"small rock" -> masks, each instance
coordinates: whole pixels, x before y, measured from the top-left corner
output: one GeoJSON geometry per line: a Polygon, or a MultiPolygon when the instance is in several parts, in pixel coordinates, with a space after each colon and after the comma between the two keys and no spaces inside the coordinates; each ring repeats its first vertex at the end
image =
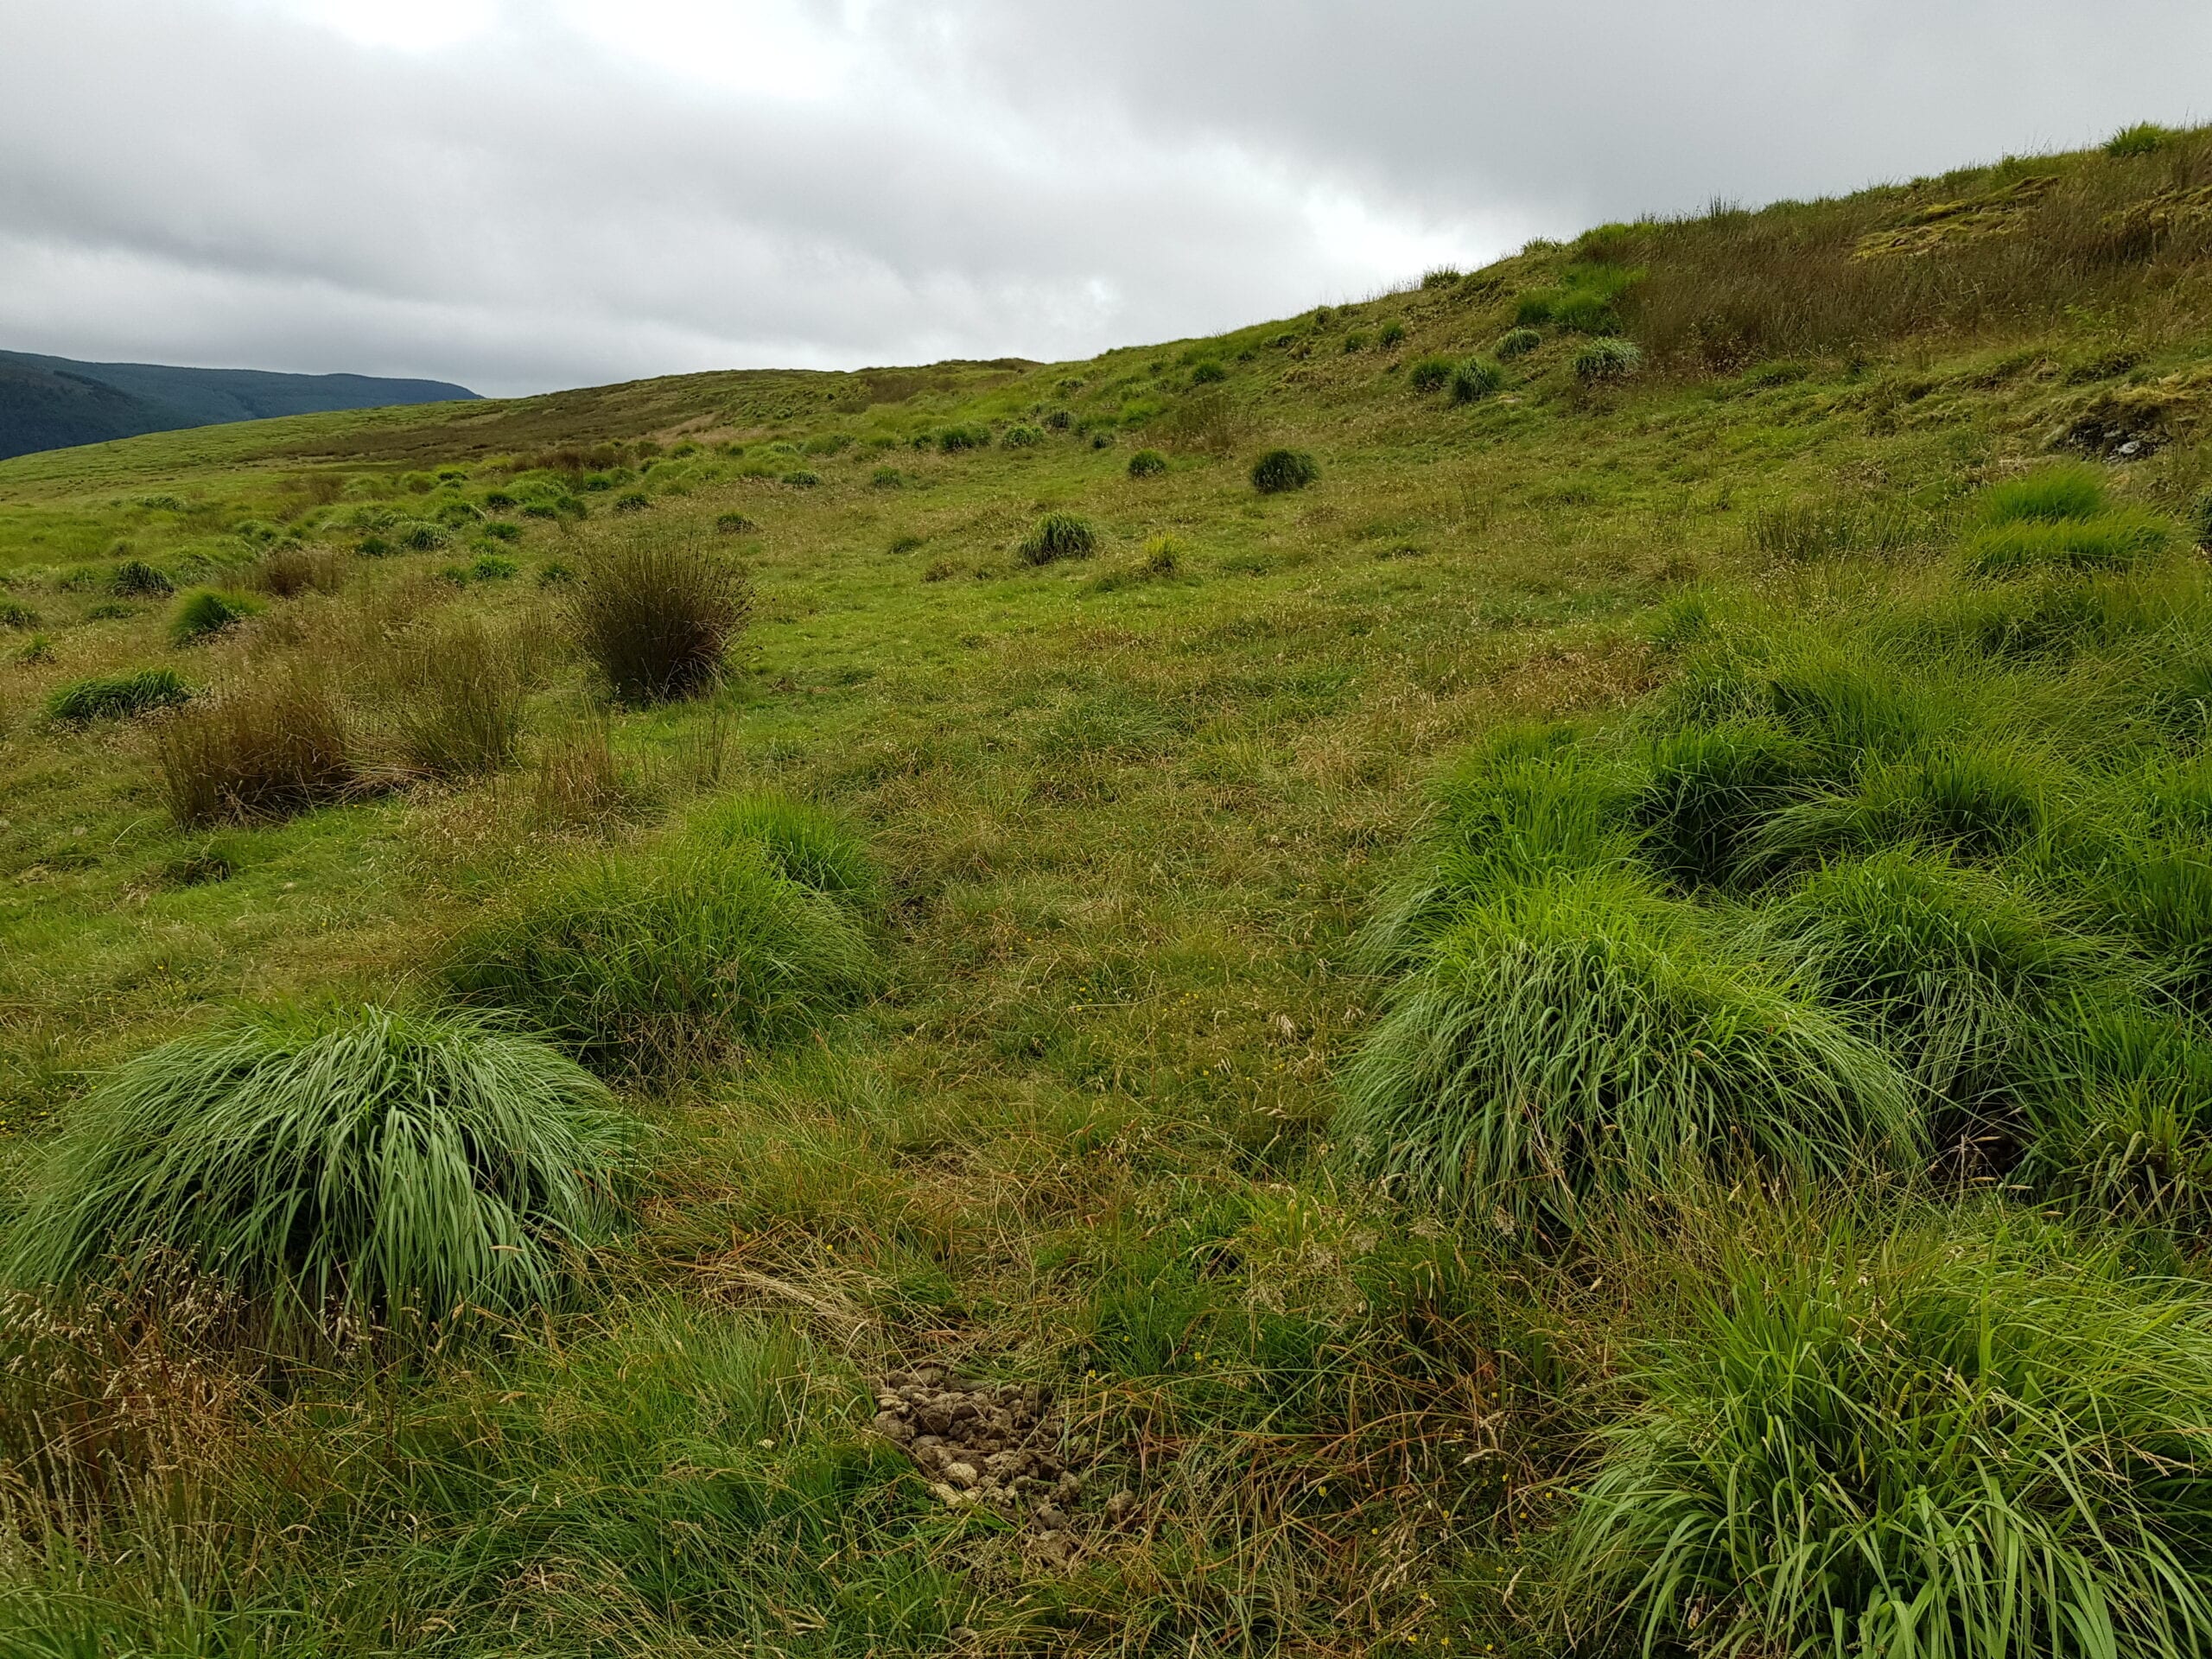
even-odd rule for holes
{"type": "Polygon", "coordinates": [[[1056,1506],[1049,1503],[1041,1503],[1037,1507],[1035,1512],[1038,1520],[1046,1528],[1052,1530],[1066,1530],[1072,1525],[1069,1517],[1056,1506]]]}
{"type": "Polygon", "coordinates": [[[1107,1499],[1106,1514],[1109,1522],[1117,1527],[1125,1525],[1135,1513],[1137,1502],[1133,1492],[1124,1489],[1115,1492],[1107,1499]]]}
{"type": "Polygon", "coordinates": [[[906,1417],[894,1412],[884,1411],[876,1415],[874,1425],[877,1432],[893,1440],[905,1441],[911,1440],[914,1433],[913,1426],[906,1417]]]}
{"type": "Polygon", "coordinates": [[[973,1487],[978,1481],[978,1472],[973,1465],[964,1461],[953,1461],[944,1465],[943,1473],[948,1481],[959,1487],[973,1487]]]}

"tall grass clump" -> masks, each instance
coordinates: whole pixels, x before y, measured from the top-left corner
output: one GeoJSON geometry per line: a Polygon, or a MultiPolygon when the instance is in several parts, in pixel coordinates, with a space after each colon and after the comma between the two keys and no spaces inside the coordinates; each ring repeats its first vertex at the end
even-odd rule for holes
{"type": "Polygon", "coordinates": [[[713,1058],[733,1049],[766,1046],[817,1028],[835,1012],[856,1001],[874,979],[873,950],[851,907],[787,875],[762,846],[708,834],[681,838],[645,854],[594,861],[550,878],[461,938],[449,968],[449,979],[467,998],[517,1012],[605,1072],[658,1072],[713,1058]]]}
{"type": "Polygon", "coordinates": [[[629,1138],[604,1086],[545,1045],[472,1013],[406,1013],[372,1005],[335,1013],[269,1011],[161,1046],[115,1070],[84,1102],[37,1173],[11,1268],[19,1282],[58,1284],[92,1279],[168,1252],[229,1281],[283,1322],[341,1323],[356,1330],[401,1321],[440,1321],[465,1308],[517,1313],[557,1300],[574,1280],[580,1252],[604,1230],[629,1138]]]}
{"type": "Polygon", "coordinates": [[[308,592],[332,594],[341,590],[348,577],[346,557],[334,549],[288,544],[266,551],[254,568],[251,576],[257,588],[278,598],[292,598],[308,592]]]}
{"type": "Polygon", "coordinates": [[[1388,995],[1382,1015],[1344,1074],[1335,1133],[1363,1168],[1404,1193],[1543,1230],[1574,1227],[1592,1199],[1684,1192],[1703,1180],[1756,1167],[1798,1177],[1834,1176],[1917,1160],[1922,1137],[1912,1089],[1889,1059],[1765,969],[1710,938],[1694,910],[1665,899],[1632,870],[1602,868],[1556,874],[1465,911],[1436,933],[1388,995]]]}
{"type": "Polygon", "coordinates": [[[1390,892],[1363,943],[1368,967],[1376,971],[1402,970],[1465,910],[1554,873],[1630,866],[1641,850],[1628,819],[1632,785],[1625,771],[1586,744],[1575,727],[1555,724],[1510,726],[1494,734],[1468,760],[1447,774],[1433,789],[1435,818],[1424,861],[1390,892]]]}
{"type": "Polygon", "coordinates": [[[1630,340],[1611,336],[1594,337],[1579,351],[1573,360],[1573,371],[1577,378],[1587,385],[1624,379],[1634,374],[1643,366],[1643,351],[1630,340]]]}
{"type": "Polygon", "coordinates": [[[136,558],[129,558],[118,563],[111,575],[111,584],[113,592],[123,597],[164,597],[175,592],[175,584],[167,574],[154,565],[136,558]]]}
{"type": "Polygon", "coordinates": [[[580,642],[618,699],[647,704],[701,694],[721,682],[728,650],[751,614],[752,588],[745,571],[704,541],[678,533],[634,532],[603,544],[579,565],[577,579],[569,586],[568,614],[580,642]]]}
{"type": "Polygon", "coordinates": [[[2159,1227],[2201,1242],[2212,1230],[2212,1040],[2199,1023],[2176,1017],[2171,1009],[2091,992],[2079,993],[2037,1028],[2032,1053],[2021,1063],[2012,1095],[2019,1112],[2022,1155],[2012,1178],[2024,1189],[2093,1220],[2159,1227]]]}
{"type": "Polygon", "coordinates": [[[1453,359],[1446,356],[1431,355],[1416,359],[1408,369],[1408,383],[1417,394],[1428,395],[1442,389],[1450,384],[1456,366],[1453,359]]]}
{"type": "Polygon", "coordinates": [[[200,588],[183,594],[172,613],[169,627],[171,640],[179,646],[188,645],[227,632],[261,610],[260,603],[251,597],[200,588]]]}
{"type": "Polygon", "coordinates": [[[1497,364],[1478,358],[1466,359],[1455,369],[1451,382],[1452,398],[1454,403],[1465,404],[1480,401],[1500,391],[1504,384],[1504,374],[1497,364]]]}
{"type": "Polygon", "coordinates": [[[154,738],[156,765],[171,816],[181,826],[274,821],[353,798],[367,788],[370,779],[353,722],[326,676],[311,668],[295,664],[270,670],[211,697],[195,700],[161,723],[154,738]]]}
{"type": "Polygon", "coordinates": [[[1499,337],[1493,348],[1495,357],[1501,362],[1510,362],[1531,353],[1541,346],[1543,336],[1535,328],[1524,327],[1510,329],[1499,337]]]}
{"type": "Polygon", "coordinates": [[[77,725],[107,718],[128,718],[186,702],[193,694],[174,670],[155,668],[77,680],[57,688],[47,700],[48,718],[77,725]]]}
{"type": "Polygon", "coordinates": [[[1131,456],[1127,467],[1128,474],[1134,479],[1146,479],[1163,475],[1168,469],[1167,457],[1159,450],[1147,448],[1140,450],[1131,456]]]}
{"type": "Polygon", "coordinates": [[[2108,501],[2104,475],[2096,468],[2077,462],[2044,467],[1987,487],[1976,500],[1977,515],[1983,523],[1993,524],[2021,522],[2050,523],[2092,518],[2105,510],[2108,501]]]}
{"type": "Polygon", "coordinates": [[[2112,510],[2088,518],[2060,519],[2019,518],[1990,524],[1970,535],[1961,545],[1961,559],[1970,575],[1987,580],[2005,580],[2050,570],[2087,572],[2129,571],[2164,556],[2173,537],[2171,524],[2157,515],[2138,510],[2112,510]]]}
{"type": "Polygon", "coordinates": [[[1988,872],[1955,868],[1939,857],[1910,847],[1894,847],[1820,869],[1775,904],[1761,923],[1779,953],[1804,970],[1826,1001],[1873,1033],[1936,1094],[1967,1105],[2020,1062],[2046,1020],[2075,992],[2116,976],[2110,950],[2065,927],[2015,887],[1988,872]]]}
{"type": "Polygon", "coordinates": [[[695,823],[693,834],[707,842],[728,848],[757,848],[779,874],[802,886],[863,911],[873,911],[882,900],[882,876],[864,841],[836,815],[817,805],[776,793],[741,797],[709,808],[695,823]]]}
{"type": "Polygon", "coordinates": [[[1250,474],[1253,487],[1262,495],[1302,490],[1319,480],[1320,469],[1310,454],[1280,448],[1264,454],[1255,463],[1250,474]]]}
{"type": "Polygon", "coordinates": [[[1071,512],[1051,512],[1041,518],[1019,545],[1019,555],[1027,564],[1039,566],[1070,558],[1087,557],[1096,550],[1098,537],[1089,521],[1071,512]]]}
{"type": "Polygon", "coordinates": [[[1605,1440],[1603,1462],[1581,1494],[1564,1537],[1566,1605],[1590,1651],[1827,1656],[1835,1659],[2045,1659],[2053,1655],[2181,1659],[2212,1646],[2212,1560],[2202,1519],[2212,1508],[2212,1312],[2190,1287],[2130,1274],[2114,1251],[2034,1223],[1971,1220],[1866,1237],[1805,1229],[1769,1249],[1727,1249],[1682,1329],[1636,1357],[1628,1381],[1640,1403],[1605,1440]]]}
{"type": "Polygon", "coordinates": [[[413,767],[436,779],[453,779],[487,776],[512,765],[519,747],[527,705],[527,685],[512,651],[480,622],[471,620],[452,626],[409,652],[404,665],[404,685],[396,721],[402,750],[413,767]]]}

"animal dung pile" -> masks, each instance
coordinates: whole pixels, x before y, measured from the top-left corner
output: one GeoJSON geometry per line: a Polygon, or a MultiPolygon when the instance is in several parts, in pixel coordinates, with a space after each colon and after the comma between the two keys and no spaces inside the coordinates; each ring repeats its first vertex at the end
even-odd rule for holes
{"type": "Polygon", "coordinates": [[[874,1428],[904,1449],[930,1481],[932,1492],[953,1508],[985,1505],[1027,1521],[1041,1553],[1065,1564],[1075,1549],[1073,1508],[1084,1491],[1084,1478],[1067,1466],[1048,1396],[1034,1385],[965,1386],[950,1380],[941,1367],[925,1365],[910,1372],[890,1372],[879,1385],[874,1428]]]}

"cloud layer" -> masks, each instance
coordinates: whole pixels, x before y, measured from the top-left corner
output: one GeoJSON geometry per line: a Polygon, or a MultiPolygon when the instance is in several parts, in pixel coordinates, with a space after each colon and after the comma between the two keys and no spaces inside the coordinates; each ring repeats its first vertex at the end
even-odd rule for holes
{"type": "Polygon", "coordinates": [[[715,366],[839,366],[1007,353],[1051,359],[1216,329],[1373,290],[1443,259],[1468,264],[1608,218],[1837,191],[2017,151],[2088,142],[2133,119],[2190,119],[2212,53],[2212,10],[2197,0],[1590,0],[1571,11],[1525,0],[1127,0],[1115,8],[956,0],[23,0],[0,12],[0,346],[82,357],[435,376],[504,393],[715,366]]]}

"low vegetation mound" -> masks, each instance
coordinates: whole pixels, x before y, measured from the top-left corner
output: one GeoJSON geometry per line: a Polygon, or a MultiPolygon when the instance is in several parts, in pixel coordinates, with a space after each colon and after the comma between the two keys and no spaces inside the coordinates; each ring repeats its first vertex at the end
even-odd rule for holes
{"type": "Polygon", "coordinates": [[[77,724],[108,718],[127,718],[183,703],[190,699],[191,691],[175,670],[154,668],[73,681],[56,688],[48,699],[47,712],[51,719],[77,724]]]}
{"type": "Polygon", "coordinates": [[[1304,490],[1318,480],[1321,472],[1313,455],[1284,448],[1266,452],[1255,464],[1251,474],[1252,486],[1262,495],[1304,490]]]}
{"type": "Polygon", "coordinates": [[[261,603],[247,596],[201,588],[185,594],[179,601],[171,616],[170,634],[173,642],[180,646],[194,644],[227,632],[259,612],[261,603]]]}
{"type": "Polygon", "coordinates": [[[763,804],[710,817],[701,827],[638,856],[596,861],[550,879],[463,938],[448,971],[453,983],[468,999],[513,1010],[606,1072],[663,1072],[741,1049],[769,1046],[816,1029],[864,995],[875,979],[874,953],[854,904],[862,858],[822,824],[790,808],[763,804]]]}
{"type": "Polygon", "coordinates": [[[397,1323],[436,1322],[466,1308],[517,1313],[559,1300],[607,1221],[629,1140],[603,1086],[545,1045],[472,1014],[404,1012],[374,1006],[334,1013],[273,1012],[240,1019],[161,1046],[119,1067],[90,1094],[39,1170],[13,1271],[19,1282],[73,1282],[172,1253],[247,1294],[278,1320],[361,1331],[397,1323]]]}
{"type": "Polygon", "coordinates": [[[1087,557],[1096,550],[1098,537],[1092,525],[1080,516],[1065,512],[1052,512],[1040,518],[1019,546],[1019,554],[1025,563],[1036,567],[1070,558],[1087,557]]]}

